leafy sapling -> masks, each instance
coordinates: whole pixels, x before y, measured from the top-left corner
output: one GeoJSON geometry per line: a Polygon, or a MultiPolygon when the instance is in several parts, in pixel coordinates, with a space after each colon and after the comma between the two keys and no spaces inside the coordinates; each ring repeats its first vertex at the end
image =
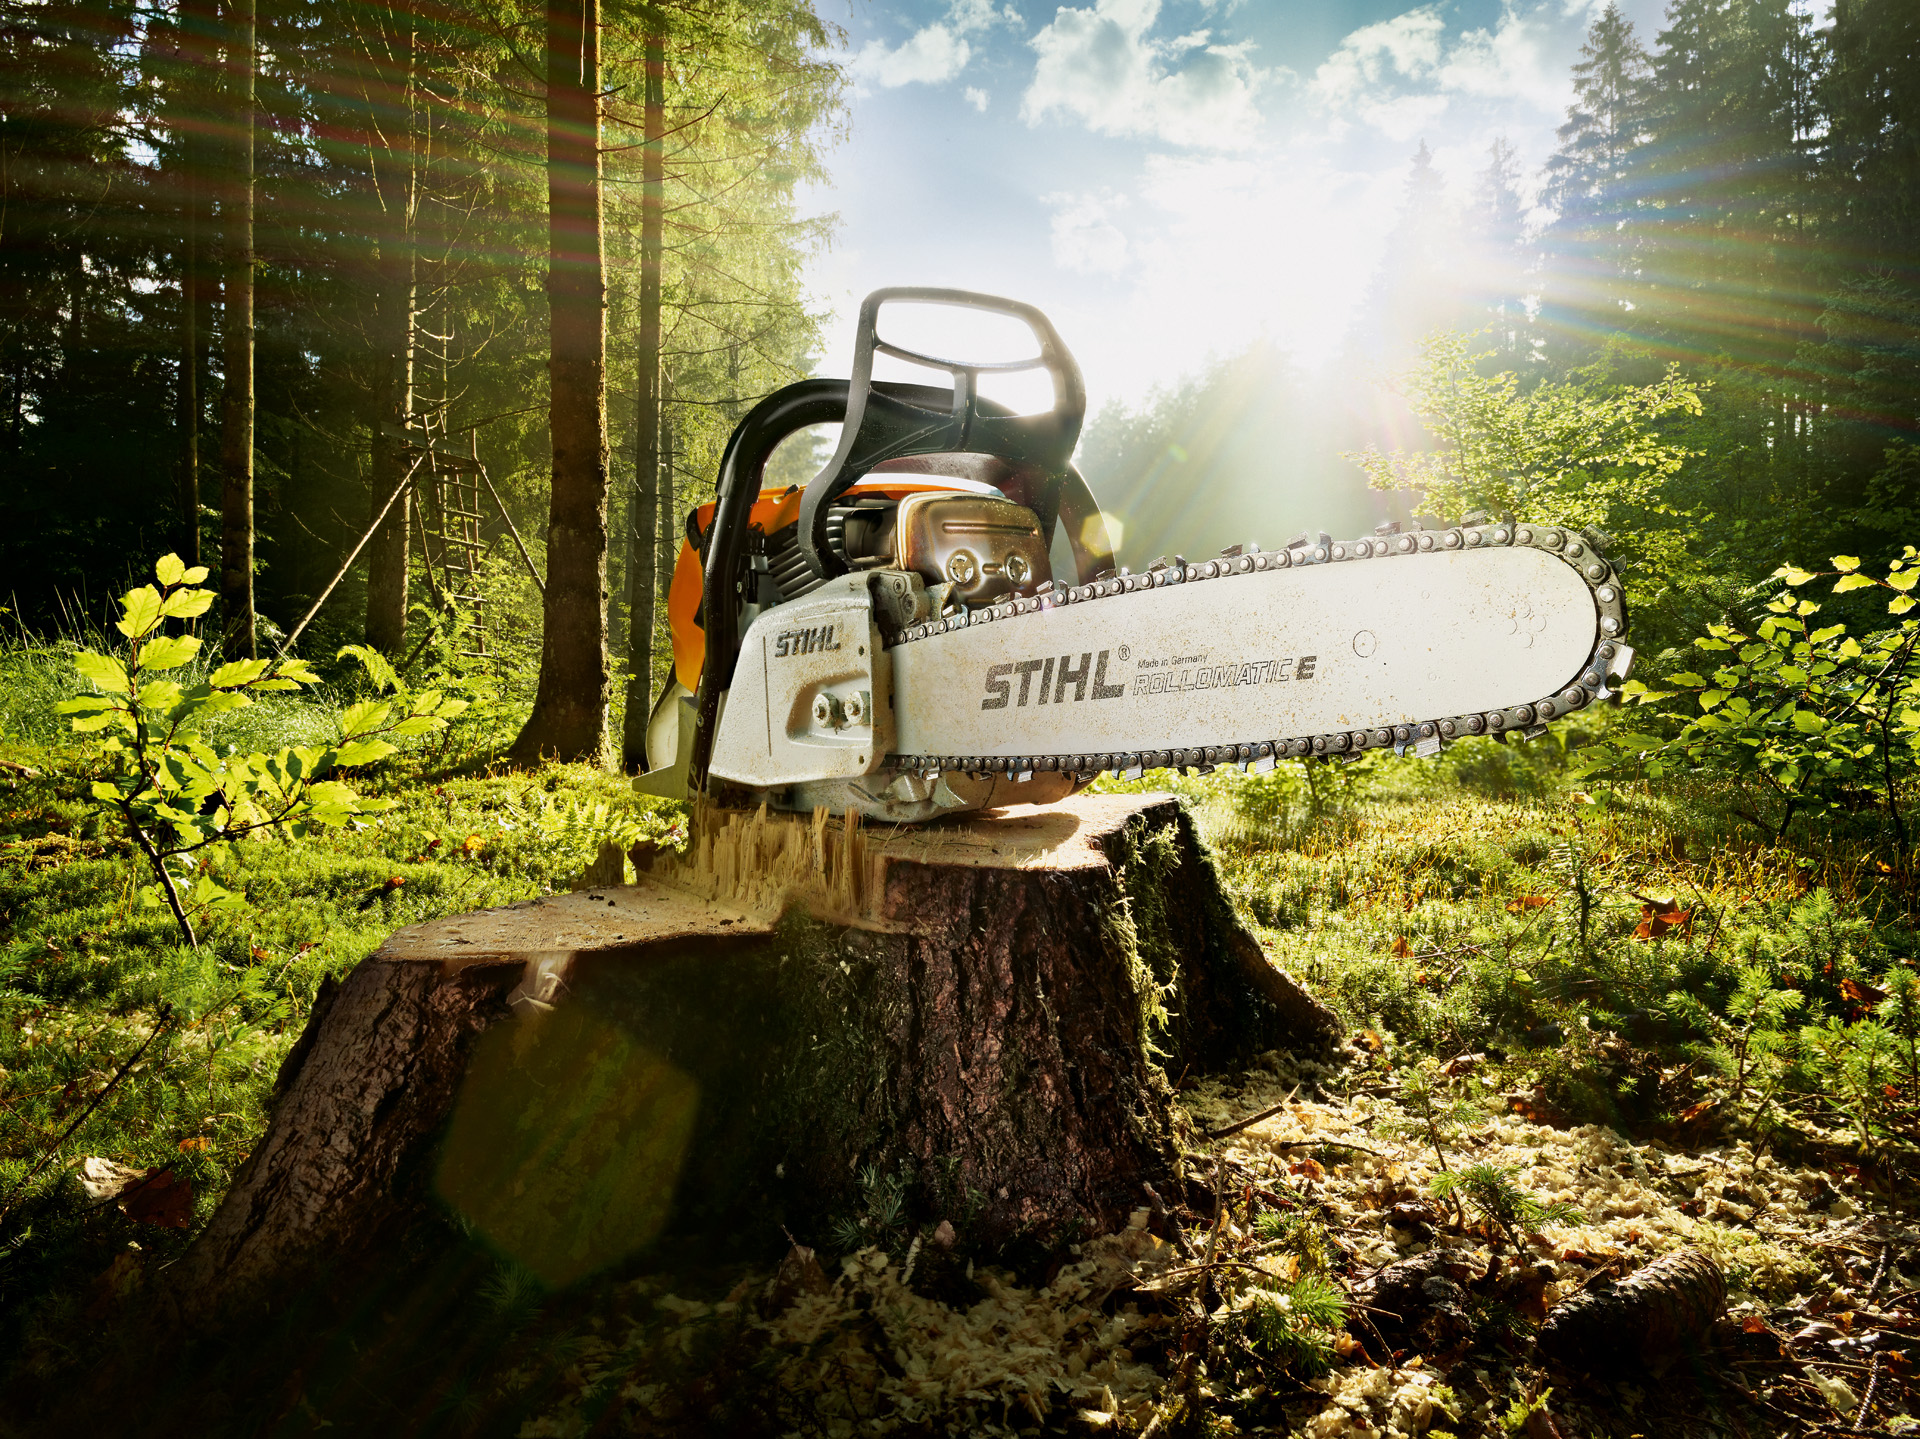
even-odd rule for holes
{"type": "Polygon", "coordinates": [[[1699,713],[1683,719],[1671,737],[1621,732],[1599,747],[1576,774],[1618,774],[1632,769],[1656,779],[1668,769],[1748,779],[1773,797],[1779,818],[1745,812],[1743,816],[1778,837],[1802,814],[1838,810],[1863,800],[1884,811],[1897,849],[1904,856],[1910,844],[1902,797],[1920,766],[1920,620],[1911,615],[1920,574],[1920,551],[1909,545],[1881,579],[1863,572],[1856,556],[1833,556],[1834,594],[1870,589],[1886,591],[1894,628],[1855,636],[1841,623],[1809,627],[1822,606],[1792,593],[1823,575],[1788,565],[1775,573],[1782,586],[1751,633],[1729,625],[1714,625],[1693,644],[1706,657],[1701,670],[1671,673],[1660,691],[1630,680],[1622,693],[1647,705],[1684,695],[1696,701],[1699,713]]]}
{"type": "Polygon", "coordinates": [[[81,649],[74,664],[94,692],[58,704],[76,732],[101,734],[99,750],[111,774],[91,787],[94,799],[114,813],[145,860],[185,942],[198,948],[190,912],[237,903],[198,860],[217,856],[233,841],[272,831],[300,835],[385,810],[389,802],[364,798],[334,776],[337,771],[374,763],[396,752],[394,741],[441,730],[467,703],[428,691],[401,703],[374,701],[355,704],[337,716],[338,738],[328,746],[283,748],[276,753],[222,754],[205,738],[206,727],[219,716],[253,704],[257,693],[296,690],[319,681],[307,663],[298,659],[229,661],[187,684],[203,643],[196,634],[166,634],[168,620],[191,622],[208,612],[214,595],[199,586],[209,571],[168,554],[155,564],[155,583],[126,594],[116,628],[125,641],[113,654],[81,649]]]}

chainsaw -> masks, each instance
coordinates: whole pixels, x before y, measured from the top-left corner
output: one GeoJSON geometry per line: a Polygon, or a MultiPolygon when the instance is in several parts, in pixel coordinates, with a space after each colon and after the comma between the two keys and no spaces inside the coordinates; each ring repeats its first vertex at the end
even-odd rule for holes
{"type": "Polygon", "coordinates": [[[649,716],[643,792],[794,810],[856,810],[869,819],[909,823],[1005,804],[1053,804],[1107,772],[1135,778],[1150,768],[1268,770],[1281,761],[1350,758],[1380,749],[1429,756],[1460,736],[1537,736],[1547,723],[1604,699],[1631,662],[1621,584],[1596,533],[1473,513],[1454,526],[1388,523],[1355,540],[1303,533],[1270,550],[1246,543],[1205,559],[1159,558],[1137,570],[1118,564],[1101,510],[1072,461],[1087,403],[1079,368],[1043,313],[1015,301],[955,290],[891,287],[862,302],[850,379],[799,381],[761,400],[734,429],[721,461],[714,500],[691,511],[668,599],[675,676],[649,716]],[[950,360],[888,340],[888,305],[959,307],[1023,325],[1034,352],[995,362],[950,360]],[[834,455],[805,486],[762,488],[765,465],[781,441],[813,425],[842,424],[834,455]],[[1039,370],[1054,388],[1051,409],[1024,415],[980,395],[981,378],[1039,370]],[[877,355],[948,375],[946,387],[876,380],[877,355]]]}

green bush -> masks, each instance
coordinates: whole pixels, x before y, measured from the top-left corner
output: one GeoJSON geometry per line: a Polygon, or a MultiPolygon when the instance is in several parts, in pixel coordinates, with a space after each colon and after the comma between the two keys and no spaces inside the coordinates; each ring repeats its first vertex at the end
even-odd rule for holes
{"type": "MultiPolygon", "coordinates": [[[[1784,835],[1795,817],[1870,806],[1884,813],[1901,854],[1910,846],[1902,804],[1920,766],[1920,681],[1914,670],[1920,623],[1908,617],[1894,627],[1854,636],[1842,622],[1809,629],[1821,606],[1790,592],[1823,576],[1789,565],[1776,573],[1785,587],[1765,604],[1766,615],[1750,634],[1732,625],[1714,625],[1694,643],[1712,669],[1672,673],[1659,690],[1632,680],[1622,690],[1645,706],[1685,696],[1698,706],[1670,737],[1630,731],[1612,735],[1581,765],[1580,774],[1616,776],[1633,771],[1655,780],[1672,771],[1755,782],[1772,801],[1775,812],[1742,814],[1774,835],[1784,835]]],[[[1909,545],[1883,580],[1863,573],[1857,557],[1834,556],[1835,595],[1873,587],[1889,593],[1888,612],[1903,617],[1917,604],[1911,592],[1920,576],[1920,551],[1909,545]]]]}

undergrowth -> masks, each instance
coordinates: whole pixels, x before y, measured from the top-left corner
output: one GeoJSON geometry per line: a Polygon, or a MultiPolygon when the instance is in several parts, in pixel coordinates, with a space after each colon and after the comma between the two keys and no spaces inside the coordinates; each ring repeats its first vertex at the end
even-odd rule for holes
{"type": "MultiPolygon", "coordinates": [[[[1736,1137],[1758,1147],[1843,1155],[1886,1193],[1911,1184],[1920,1088],[1920,892],[1910,863],[1885,846],[1873,812],[1838,812],[1820,829],[1769,840],[1739,817],[1751,799],[1732,784],[1671,775],[1657,783],[1571,781],[1569,755],[1604,714],[1530,745],[1462,742],[1434,763],[1384,757],[1256,775],[1152,776],[1106,789],[1176,789],[1194,809],[1235,902],[1275,962],[1304,979],[1348,1021],[1358,1057],[1340,1084],[1393,1086],[1415,1142],[1433,1147],[1444,1172],[1431,1197],[1515,1241],[1554,1217],[1511,1172],[1467,1163],[1454,1138],[1493,1110],[1564,1125],[1591,1121],[1683,1148],[1736,1137]]],[[[113,1298],[116,1273],[179,1253],[263,1132],[276,1073],[326,979],[341,977],[400,925],[565,888],[610,837],[673,833],[677,812],[636,802],[624,781],[583,767],[500,773],[483,760],[511,735],[510,716],[479,703],[451,728],[370,770],[362,787],[392,809],[332,832],[232,844],[216,879],[245,903],[211,921],[198,952],[182,943],[164,911],[141,905],[139,858],[89,795],[98,774],[62,734],[51,707],[74,693],[73,644],[0,647],[0,1346],[27,1365],[57,1366],[72,1357],[49,1346],[113,1298]],[[82,1158],[171,1173],[191,1187],[185,1210],[142,1220],[86,1192],[82,1158]]],[[[1316,1288],[1327,1239],[1289,1216],[1246,1211],[1233,1242],[1290,1258],[1277,1278],[1208,1296],[1220,1393],[1317,1373],[1339,1333],[1331,1292],[1316,1288]]],[[[973,1268],[905,1207],[894,1175],[858,1174],[863,1206],[837,1233],[800,1237],[830,1253],[892,1253],[900,1268],[978,1295],[973,1268]]],[[[540,1336],[516,1406],[538,1411],[541,1382],[567,1393],[567,1345],[584,1343],[566,1304],[516,1273],[488,1291],[502,1326],[540,1336]]],[[[343,670],[306,696],[272,696],[216,722],[215,745],[262,751],[324,741],[326,717],[361,695],[343,670]]],[[[497,1378],[474,1374],[473,1405],[497,1378]]],[[[727,1365],[772,1362],[741,1351],[727,1365]]]]}

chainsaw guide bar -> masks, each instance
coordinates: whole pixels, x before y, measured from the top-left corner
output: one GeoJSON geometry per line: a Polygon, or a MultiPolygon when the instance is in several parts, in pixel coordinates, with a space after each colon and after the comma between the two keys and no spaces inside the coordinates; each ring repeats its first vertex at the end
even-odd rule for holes
{"type": "Polygon", "coordinates": [[[1231,764],[1259,771],[1283,758],[1352,757],[1375,748],[1432,755],[1449,738],[1516,731],[1531,738],[1549,721],[1603,699],[1630,661],[1623,596],[1615,573],[1588,535],[1555,527],[1494,523],[1234,553],[1066,586],[911,625],[892,637],[897,749],[883,764],[894,773],[1022,777],[1049,772],[1085,776],[1231,764]],[[1480,696],[1507,701],[1490,709],[1448,710],[1480,696]],[[1035,743],[1051,736],[1079,739],[1074,746],[1035,743]]]}

